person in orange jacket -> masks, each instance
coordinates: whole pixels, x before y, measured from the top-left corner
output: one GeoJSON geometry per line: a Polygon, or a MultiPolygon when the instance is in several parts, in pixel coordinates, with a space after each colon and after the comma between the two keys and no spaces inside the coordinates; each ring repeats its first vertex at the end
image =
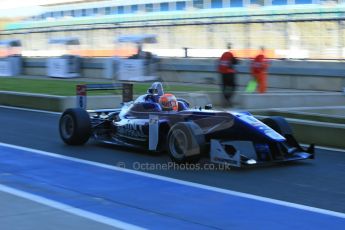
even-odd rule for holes
{"type": "Polygon", "coordinates": [[[234,68],[234,64],[235,66],[238,62],[237,58],[236,58],[230,50],[231,48],[231,43],[227,44],[228,51],[224,52],[220,58],[219,60],[218,71],[221,75],[223,84],[222,87],[223,94],[225,98],[229,103],[231,106],[232,102],[231,99],[233,95],[236,88],[236,84],[235,77],[236,70],[234,68]]]}
{"type": "Polygon", "coordinates": [[[267,76],[268,62],[264,55],[265,49],[264,51],[264,47],[261,47],[261,53],[256,56],[253,60],[251,64],[251,72],[253,76],[256,80],[258,84],[258,86],[257,88],[259,93],[265,93],[267,90],[267,76]]]}

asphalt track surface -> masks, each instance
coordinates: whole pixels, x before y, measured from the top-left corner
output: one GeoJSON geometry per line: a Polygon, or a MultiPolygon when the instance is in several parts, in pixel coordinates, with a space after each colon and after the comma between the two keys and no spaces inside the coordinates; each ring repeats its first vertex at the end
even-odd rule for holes
{"type": "Polygon", "coordinates": [[[213,170],[181,170],[176,169],[162,170],[151,168],[148,164],[167,164],[171,160],[165,155],[153,155],[148,152],[143,152],[98,144],[91,141],[83,146],[67,146],[60,139],[58,132],[58,126],[59,114],[54,114],[6,108],[0,108],[0,142],[51,152],[63,155],[111,165],[124,167],[130,169],[138,169],[140,164],[144,165],[141,171],[211,186],[275,199],[325,209],[345,213],[345,152],[316,149],[316,160],[305,161],[273,166],[247,169],[213,170]]]}

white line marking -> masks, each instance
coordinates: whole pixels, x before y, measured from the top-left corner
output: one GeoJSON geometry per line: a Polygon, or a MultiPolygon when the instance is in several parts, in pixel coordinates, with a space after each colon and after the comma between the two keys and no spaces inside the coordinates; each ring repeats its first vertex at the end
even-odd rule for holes
{"type": "Polygon", "coordinates": [[[310,112],[309,110],[327,109],[344,109],[345,107],[345,106],[340,105],[338,106],[319,106],[301,107],[284,107],[266,108],[250,109],[246,109],[251,112],[264,111],[269,111],[267,112],[273,111],[277,111],[275,110],[281,111],[288,112],[292,110],[294,112],[302,112],[306,113],[306,111],[298,111],[301,110],[308,110],[309,114],[310,112]]]}
{"type": "Polygon", "coordinates": [[[26,108],[16,107],[8,106],[0,105],[0,108],[11,109],[15,110],[19,110],[33,112],[37,112],[50,114],[59,115],[62,113],[58,112],[48,111],[42,110],[30,109],[26,108]]]}
{"type": "Polygon", "coordinates": [[[282,110],[307,110],[324,109],[336,109],[341,108],[341,109],[345,108],[345,106],[341,105],[337,105],[339,106],[318,106],[302,107],[292,107],[286,108],[288,107],[278,108],[269,108],[269,110],[273,110],[277,109],[282,110]]]}
{"type": "Polygon", "coordinates": [[[32,194],[22,191],[6,186],[0,184],[0,191],[4,192],[20,197],[39,203],[67,212],[73,214],[98,222],[118,228],[123,229],[143,230],[144,228],[139,227],[135,225],[130,224],[114,219],[93,213],[80,209],[61,203],[32,194]]]}
{"type": "Polygon", "coordinates": [[[345,150],[343,149],[335,148],[320,146],[316,146],[316,148],[325,150],[336,151],[341,152],[345,152],[345,150]]]}
{"type": "MultiPolygon", "coordinates": [[[[315,148],[318,149],[333,151],[341,152],[345,153],[345,149],[336,148],[321,146],[316,145],[315,148]]],[[[301,144],[301,146],[305,147],[309,147],[309,145],[307,144],[301,144]]]]}
{"type": "Polygon", "coordinates": [[[33,149],[25,147],[17,146],[0,142],[0,146],[7,147],[39,154],[62,159],[68,160],[76,162],[95,166],[117,171],[129,173],[142,176],[170,182],[188,186],[207,190],[221,193],[241,197],[261,201],[278,205],[299,209],[322,214],[328,215],[345,219],[345,213],[342,213],[313,207],[294,203],[263,197],[246,193],[239,192],[210,186],[181,180],[158,175],[156,175],[144,172],[132,170],[104,164],[75,158],[61,155],[54,153],[33,149]]]}

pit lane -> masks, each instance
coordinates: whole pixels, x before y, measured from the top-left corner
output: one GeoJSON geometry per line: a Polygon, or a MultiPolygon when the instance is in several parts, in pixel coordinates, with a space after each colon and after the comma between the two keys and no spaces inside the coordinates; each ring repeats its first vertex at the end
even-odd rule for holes
{"type": "MultiPolygon", "coordinates": [[[[240,170],[236,169],[224,170],[164,170],[146,169],[141,171],[211,186],[242,192],[285,201],[335,211],[345,213],[345,159],[345,152],[317,149],[315,161],[306,161],[289,164],[240,170]]],[[[135,167],[134,163],[144,164],[148,163],[159,164],[170,162],[169,158],[165,155],[154,155],[133,150],[101,145],[90,142],[84,146],[66,146],[61,142],[58,132],[58,114],[29,111],[7,108],[0,108],[0,142],[51,152],[63,155],[111,165],[125,167],[131,169],[135,167]]]]}

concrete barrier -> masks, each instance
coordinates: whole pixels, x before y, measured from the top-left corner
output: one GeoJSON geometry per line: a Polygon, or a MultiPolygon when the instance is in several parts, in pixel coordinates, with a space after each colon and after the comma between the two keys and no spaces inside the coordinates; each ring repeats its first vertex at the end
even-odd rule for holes
{"type": "Polygon", "coordinates": [[[23,58],[23,73],[24,75],[35,76],[45,76],[47,75],[46,66],[46,58],[23,58]]]}
{"type": "MultiPolygon", "coordinates": [[[[275,60],[270,63],[268,78],[268,85],[270,88],[289,89],[314,90],[329,91],[341,91],[345,84],[345,77],[344,64],[341,62],[325,62],[303,61],[279,60],[275,60]]],[[[220,84],[220,77],[216,70],[217,59],[162,59],[160,66],[160,75],[164,81],[190,82],[208,84],[220,84]]],[[[238,70],[237,77],[238,85],[245,86],[251,78],[250,69],[250,64],[249,60],[244,60],[235,68],[238,70]]]]}
{"type": "MultiPolygon", "coordinates": [[[[336,106],[341,105],[345,105],[345,96],[340,93],[335,92],[325,93],[327,92],[317,93],[302,93],[298,92],[278,93],[254,94],[249,94],[237,92],[234,97],[233,101],[236,106],[243,109],[259,109],[299,107],[314,106],[327,106],[331,105],[336,106]]],[[[193,98],[198,98],[199,102],[195,104],[202,105],[210,103],[216,106],[221,106],[225,104],[224,97],[221,92],[200,92],[194,97],[192,96],[190,100],[192,101],[196,100],[193,98]]],[[[189,98],[189,94],[184,93],[184,97],[189,98]]]]}
{"type": "Polygon", "coordinates": [[[344,140],[345,134],[345,117],[343,116],[312,114],[298,111],[272,110],[263,110],[259,111],[251,111],[256,117],[260,119],[265,118],[271,116],[281,116],[285,118],[291,126],[293,130],[295,136],[298,141],[302,143],[319,145],[320,146],[325,146],[345,149],[345,144],[344,140]]]}
{"type": "Polygon", "coordinates": [[[245,94],[241,95],[242,99],[241,101],[243,108],[251,109],[270,108],[280,108],[299,107],[314,106],[345,105],[345,96],[340,93],[335,92],[333,93],[307,93],[291,92],[289,93],[277,93],[255,94],[245,94]]]}
{"type": "Polygon", "coordinates": [[[28,108],[34,109],[38,109],[52,111],[62,111],[65,106],[70,106],[64,101],[68,100],[68,97],[38,94],[24,93],[12,92],[0,91],[0,104],[3,105],[28,108]]]}
{"type": "MultiPolygon", "coordinates": [[[[262,94],[241,94],[237,93],[234,98],[234,102],[237,108],[246,109],[258,109],[281,108],[316,106],[327,106],[331,105],[336,106],[341,105],[345,105],[345,96],[340,93],[269,93],[261,95],[262,94]]],[[[67,97],[38,94],[24,93],[1,91],[0,94],[0,104],[14,106],[55,111],[62,111],[66,108],[75,106],[75,97],[71,96],[67,97]]],[[[192,106],[201,107],[208,104],[212,104],[215,106],[222,106],[226,103],[221,92],[196,92],[192,93],[184,92],[172,92],[179,98],[183,98],[190,102],[192,106]]],[[[102,96],[91,96],[87,97],[87,103],[90,108],[94,109],[119,107],[123,97],[116,95],[104,95],[102,96]]]]}
{"type": "Polygon", "coordinates": [[[344,140],[345,134],[345,124],[330,123],[310,121],[297,119],[287,119],[290,125],[291,125],[296,137],[300,142],[309,144],[313,143],[320,146],[326,146],[338,148],[345,149],[345,144],[344,140]]]}
{"type": "Polygon", "coordinates": [[[105,58],[84,58],[82,59],[81,68],[81,76],[88,78],[107,78],[106,73],[106,69],[107,59],[105,58]]]}
{"type": "Polygon", "coordinates": [[[295,119],[309,120],[319,122],[334,123],[341,124],[345,124],[345,116],[330,115],[320,114],[311,113],[291,110],[292,111],[278,110],[271,109],[269,110],[256,110],[252,112],[257,115],[270,116],[280,116],[295,119]]]}
{"type": "MultiPolygon", "coordinates": [[[[108,66],[107,58],[82,58],[81,67],[81,75],[82,77],[93,78],[107,78],[107,64],[108,66]]],[[[23,73],[24,75],[35,76],[47,76],[46,63],[46,58],[24,58],[23,61],[24,68],[23,69],[23,73]]]]}
{"type": "MultiPolygon", "coordinates": [[[[51,111],[61,112],[68,108],[76,107],[76,96],[58,96],[39,94],[26,93],[12,92],[0,91],[0,104],[2,105],[35,109],[51,111]]],[[[120,107],[122,100],[122,96],[114,95],[110,95],[108,96],[92,96],[87,98],[88,109],[116,108],[120,107]]]]}
{"type": "MultiPolygon", "coordinates": [[[[345,77],[344,64],[341,62],[327,62],[305,61],[279,60],[271,61],[269,72],[268,84],[270,88],[311,90],[334,91],[341,91],[345,84],[345,77]]],[[[160,61],[158,74],[164,81],[171,82],[184,82],[204,84],[220,84],[220,77],[216,70],[217,63],[217,59],[202,59],[180,58],[165,58],[160,61]]],[[[111,78],[112,71],[108,71],[111,66],[109,63],[109,58],[82,58],[82,76],[89,78],[111,78]]],[[[23,70],[25,75],[46,76],[46,63],[44,58],[23,58],[24,68],[23,70]]],[[[240,86],[245,86],[251,78],[249,68],[250,60],[242,60],[237,67],[238,72],[237,81],[240,86]]]]}

